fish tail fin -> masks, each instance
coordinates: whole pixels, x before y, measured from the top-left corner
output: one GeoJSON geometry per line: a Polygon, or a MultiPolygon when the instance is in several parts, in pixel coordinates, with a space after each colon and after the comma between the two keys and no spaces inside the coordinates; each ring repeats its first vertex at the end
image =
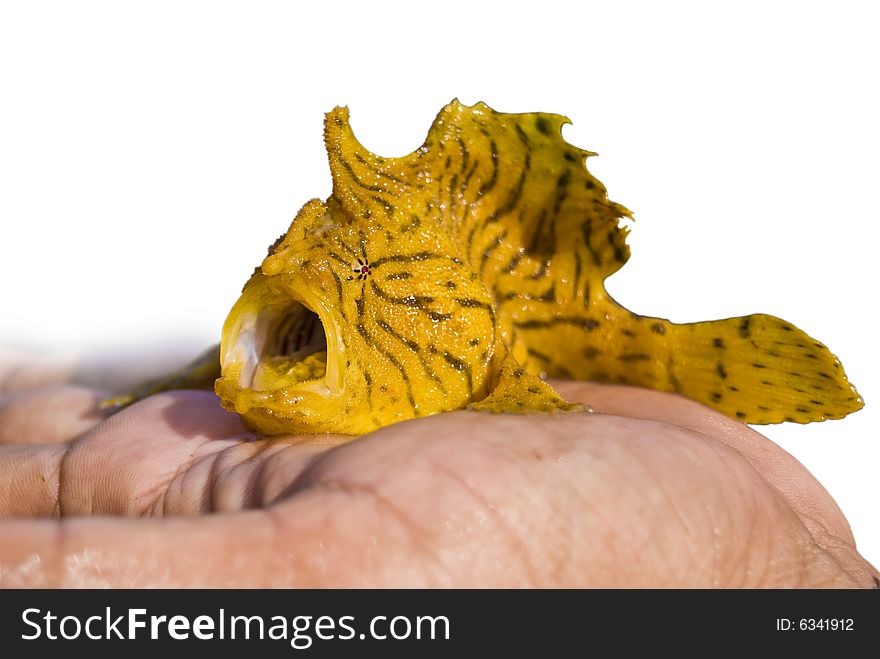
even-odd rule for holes
{"type": "Polygon", "coordinates": [[[754,424],[770,424],[784,421],[802,423],[841,418],[865,405],[854,386],[850,384],[838,359],[822,344],[788,322],[769,315],[757,314],[742,317],[680,325],[662,321],[662,339],[668,348],[667,375],[672,389],[741,421],[754,424]]]}

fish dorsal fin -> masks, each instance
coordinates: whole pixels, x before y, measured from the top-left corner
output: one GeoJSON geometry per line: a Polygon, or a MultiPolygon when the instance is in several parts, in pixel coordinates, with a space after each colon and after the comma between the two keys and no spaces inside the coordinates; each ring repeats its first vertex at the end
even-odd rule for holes
{"type": "Polygon", "coordinates": [[[625,227],[619,227],[619,218],[631,216],[626,208],[609,200],[604,186],[587,171],[584,160],[594,154],[564,142],[560,129],[569,120],[561,115],[541,113],[509,114],[496,112],[482,102],[468,107],[455,100],[440,111],[421,147],[401,158],[383,158],[362,147],[350,129],[348,108],[336,108],[325,117],[325,137],[333,180],[333,197],[351,218],[384,217],[401,225],[426,218],[442,226],[433,229],[449,231],[471,261],[476,263],[492,244],[502,240],[541,260],[566,252],[581,252],[594,278],[603,279],[621,267],[629,257],[625,227]]]}
{"type": "Polygon", "coordinates": [[[353,219],[358,220],[376,217],[394,217],[397,213],[400,199],[405,200],[407,208],[411,207],[414,200],[429,199],[434,194],[423,181],[427,169],[421,158],[421,149],[401,158],[384,158],[373,153],[361,145],[350,127],[348,107],[337,107],[325,116],[324,134],[333,183],[333,192],[327,204],[337,204],[353,219]]]}

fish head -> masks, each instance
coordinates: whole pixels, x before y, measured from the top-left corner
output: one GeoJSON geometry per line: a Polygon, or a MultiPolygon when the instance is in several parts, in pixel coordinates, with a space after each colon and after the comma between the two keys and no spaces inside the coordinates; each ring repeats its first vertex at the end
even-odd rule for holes
{"type": "Polygon", "coordinates": [[[353,217],[332,199],[327,202],[312,200],[303,208],[246,285],[224,324],[221,345],[221,376],[214,387],[224,406],[242,416],[244,422],[264,435],[331,432],[358,435],[410,418],[456,409],[487,394],[499,340],[492,298],[480,279],[460,257],[448,235],[381,218],[353,217]]]}

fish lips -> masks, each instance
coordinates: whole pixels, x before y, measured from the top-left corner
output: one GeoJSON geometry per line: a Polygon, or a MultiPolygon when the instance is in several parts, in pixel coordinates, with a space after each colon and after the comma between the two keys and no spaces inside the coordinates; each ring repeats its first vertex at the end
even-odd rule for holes
{"type": "Polygon", "coordinates": [[[226,319],[221,340],[221,377],[216,381],[215,390],[225,408],[241,415],[247,424],[265,434],[287,434],[297,430],[307,432],[339,404],[344,394],[344,371],[339,365],[344,358],[345,347],[339,325],[331,311],[305,280],[295,274],[288,273],[270,276],[257,271],[248,283],[226,319]],[[321,354],[327,355],[322,364],[321,354]]]}

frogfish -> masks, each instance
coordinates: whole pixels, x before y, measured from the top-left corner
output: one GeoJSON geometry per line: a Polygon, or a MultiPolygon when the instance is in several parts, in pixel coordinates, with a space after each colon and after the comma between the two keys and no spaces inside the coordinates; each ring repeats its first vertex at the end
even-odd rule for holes
{"type": "Polygon", "coordinates": [[[586,409],[563,399],[546,380],[551,377],[633,385],[680,394],[746,423],[807,422],[841,418],[864,405],[837,358],[822,344],[785,320],[763,314],[686,324],[640,315],[623,308],[606,292],[604,281],[628,261],[628,209],[608,199],[605,186],[587,170],[586,159],[596,154],[570,145],[560,136],[567,117],[548,113],[500,114],[481,102],[468,107],[454,100],[439,112],[423,144],[408,156],[381,158],[360,145],[351,128],[348,108],[337,107],[325,116],[324,135],[333,185],[329,199],[308,201],[247,282],[223,326],[221,343],[182,371],[108,402],[120,406],[163,388],[213,386],[224,407],[239,414],[247,425],[264,435],[331,432],[357,436],[399,421],[463,408],[498,413],[563,413],[586,409]]]}

